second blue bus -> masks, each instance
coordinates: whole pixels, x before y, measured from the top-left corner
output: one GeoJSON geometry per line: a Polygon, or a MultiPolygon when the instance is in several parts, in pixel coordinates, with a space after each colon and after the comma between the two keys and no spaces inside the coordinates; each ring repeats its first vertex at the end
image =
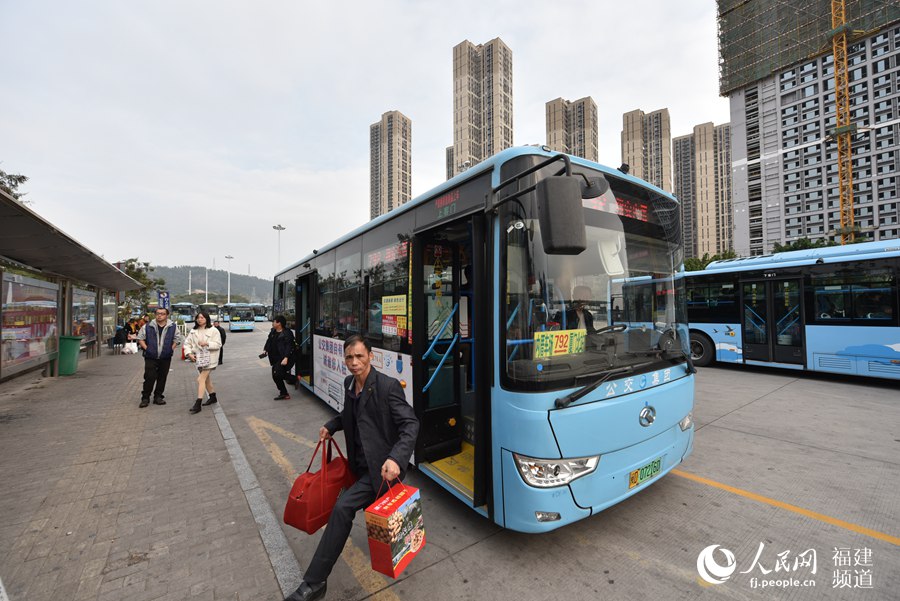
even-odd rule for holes
{"type": "Polygon", "coordinates": [[[705,270],[687,273],[688,314],[690,323],[691,354],[695,363],[701,367],[714,361],[894,379],[900,379],[900,323],[898,319],[898,282],[900,278],[900,240],[887,240],[820,248],[712,262],[705,270]]]}

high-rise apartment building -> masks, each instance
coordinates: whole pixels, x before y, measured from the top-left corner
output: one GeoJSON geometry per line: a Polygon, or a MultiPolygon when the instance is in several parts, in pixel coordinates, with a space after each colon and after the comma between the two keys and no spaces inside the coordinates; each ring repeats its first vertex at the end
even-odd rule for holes
{"type": "MultiPolygon", "coordinates": [[[[782,0],[756,0],[749,2],[718,0],[720,68],[720,92],[730,98],[732,137],[732,172],[734,227],[734,249],[740,256],[768,253],[776,243],[788,243],[800,238],[837,238],[841,227],[837,147],[832,138],[836,126],[834,61],[831,51],[831,3],[827,0],[796,0],[790,11],[782,0]]],[[[865,31],[860,37],[850,36],[847,49],[849,100],[852,121],[857,130],[852,143],[854,225],[860,228],[857,238],[890,239],[900,236],[898,206],[900,202],[900,5],[894,0],[856,0],[846,3],[847,32],[865,31]]]]}
{"type": "Polygon", "coordinates": [[[446,162],[448,179],[487,158],[513,145],[513,87],[512,52],[499,37],[478,46],[466,40],[453,47],[453,146],[447,148],[446,162]]]}
{"type": "Polygon", "coordinates": [[[677,137],[673,141],[674,173],[674,193],[680,203],[686,257],[701,257],[706,254],[713,256],[733,249],[732,230],[730,135],[730,124],[715,126],[710,122],[693,127],[693,134],[677,137]]]}
{"type": "Polygon", "coordinates": [[[390,111],[383,114],[380,121],[370,125],[370,218],[374,218],[391,210],[411,200],[411,165],[412,159],[411,148],[412,125],[410,119],[398,111],[390,111]]]}
{"type": "Polygon", "coordinates": [[[630,174],[649,182],[669,192],[673,192],[672,179],[672,144],[670,119],[668,109],[664,108],[647,114],[640,110],[631,111],[623,115],[623,129],[621,134],[622,162],[628,165],[630,174]]]}
{"type": "Polygon", "coordinates": [[[554,150],[581,157],[595,162],[599,161],[598,118],[598,112],[596,104],[590,96],[572,102],[559,98],[546,103],[546,126],[547,146],[554,150]]]}

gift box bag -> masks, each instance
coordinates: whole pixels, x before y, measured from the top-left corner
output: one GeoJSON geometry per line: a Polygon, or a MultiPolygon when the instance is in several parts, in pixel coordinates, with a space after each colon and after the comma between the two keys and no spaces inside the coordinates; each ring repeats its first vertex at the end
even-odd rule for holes
{"type": "Polygon", "coordinates": [[[306,471],[295,480],[287,500],[283,517],[284,523],[310,534],[314,533],[327,523],[340,492],[353,484],[356,479],[349,467],[348,462],[341,451],[339,446],[331,437],[325,446],[320,439],[306,471]],[[321,447],[321,468],[315,472],[309,471],[319,451],[321,447]],[[332,445],[337,448],[338,457],[330,458],[332,445]]]}
{"type": "Polygon", "coordinates": [[[425,545],[425,531],[419,489],[401,484],[390,487],[387,493],[379,498],[365,510],[365,515],[372,568],[395,579],[425,545]]]}

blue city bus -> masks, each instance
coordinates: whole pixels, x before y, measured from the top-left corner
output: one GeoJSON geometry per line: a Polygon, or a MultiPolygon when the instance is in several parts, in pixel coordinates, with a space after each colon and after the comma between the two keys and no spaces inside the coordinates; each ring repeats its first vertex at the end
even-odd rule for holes
{"type": "Polygon", "coordinates": [[[900,276],[900,240],[884,240],[841,246],[827,247],[718,261],[709,264],[705,270],[686,273],[691,355],[696,366],[705,366],[714,361],[895,379],[900,379],[900,328],[898,322],[898,280],[900,276]]]}
{"type": "Polygon", "coordinates": [[[694,377],[689,358],[683,282],[683,250],[677,201],[669,194],[629,175],[582,159],[531,146],[508,149],[303,258],[274,276],[274,312],[285,315],[298,340],[297,373],[303,385],[336,410],[343,408],[345,370],[342,343],[351,334],[363,334],[373,343],[373,367],[399,380],[421,423],[414,459],[418,469],[476,511],[504,527],[523,532],[544,532],[583,519],[639,492],[681,463],[692,452],[694,377]],[[651,287],[668,337],[637,336],[616,314],[613,300],[630,302],[628,281],[646,276],[651,287]]]}
{"type": "Polygon", "coordinates": [[[171,317],[174,322],[179,320],[185,323],[192,323],[194,320],[196,310],[196,306],[189,302],[180,302],[171,304],[171,317]]]}
{"type": "Polygon", "coordinates": [[[197,307],[197,311],[203,311],[207,313],[212,321],[219,321],[220,315],[219,306],[215,303],[211,303],[208,302],[204,303],[200,303],[197,307]]]}
{"type": "Polygon", "coordinates": [[[267,321],[266,306],[260,303],[250,303],[249,307],[251,307],[254,313],[254,317],[255,321],[260,322],[267,321]]]}
{"type": "Polygon", "coordinates": [[[231,314],[235,307],[241,304],[237,303],[229,303],[224,304],[220,307],[219,314],[220,321],[225,322],[229,322],[231,318],[231,314]]]}
{"type": "Polygon", "coordinates": [[[255,331],[255,318],[253,309],[249,304],[236,303],[228,305],[228,315],[229,331],[255,331]]]}

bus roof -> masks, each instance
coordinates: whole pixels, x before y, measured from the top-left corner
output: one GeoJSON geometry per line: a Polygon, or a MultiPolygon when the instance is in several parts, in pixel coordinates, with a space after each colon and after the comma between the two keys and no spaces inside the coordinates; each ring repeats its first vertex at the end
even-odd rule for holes
{"type": "MultiPolygon", "coordinates": [[[[547,146],[527,145],[509,148],[498,153],[398,207],[366,223],[277,272],[275,277],[294,269],[312,260],[319,254],[327,252],[397,216],[409,211],[454,188],[489,171],[493,171],[492,178],[492,188],[501,184],[499,167],[512,159],[523,156],[551,157],[562,153],[550,150],[547,146]]],[[[647,188],[663,196],[675,199],[671,194],[645,181],[615,169],[575,156],[567,155],[572,164],[596,169],[647,188]]]]}
{"type": "Polygon", "coordinates": [[[687,276],[722,272],[742,271],[800,266],[820,263],[824,264],[841,262],[858,261],[895,256],[900,256],[900,240],[893,239],[838,246],[814,248],[755,256],[721,260],[710,263],[703,271],[687,272],[687,276]]]}

